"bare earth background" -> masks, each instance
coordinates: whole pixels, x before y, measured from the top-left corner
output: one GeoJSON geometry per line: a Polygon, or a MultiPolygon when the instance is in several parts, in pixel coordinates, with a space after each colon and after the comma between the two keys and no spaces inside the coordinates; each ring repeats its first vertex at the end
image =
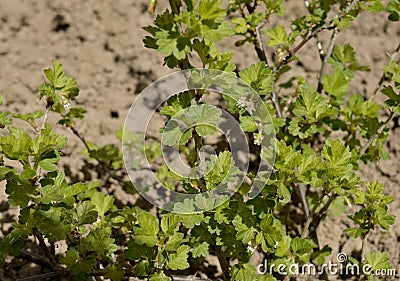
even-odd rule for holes
{"type": "MultiPolygon", "coordinates": [[[[44,101],[39,102],[37,87],[44,79],[42,70],[50,66],[52,58],[57,58],[64,66],[68,74],[76,77],[81,91],[77,103],[85,107],[87,111],[86,119],[76,125],[89,141],[90,140],[100,145],[112,142],[118,143],[114,135],[115,130],[122,126],[128,110],[136,95],[153,81],[170,72],[168,68],[162,66],[162,58],[156,51],[145,49],[142,42],[146,33],[140,28],[150,24],[154,18],[146,13],[146,1],[124,0],[83,1],[75,0],[0,0],[0,91],[4,97],[4,109],[24,113],[44,108],[44,101]]],[[[369,65],[372,71],[358,76],[352,83],[349,94],[360,93],[370,96],[380,79],[382,66],[388,61],[385,52],[392,52],[397,45],[400,37],[400,27],[398,23],[389,23],[384,15],[373,15],[368,13],[356,21],[354,28],[339,33],[337,43],[350,42],[355,49],[360,63],[369,65]]],[[[399,140],[400,128],[398,117],[390,124],[391,130],[388,146],[392,160],[379,162],[363,169],[363,178],[371,180],[377,179],[385,184],[386,192],[395,196],[395,202],[391,205],[390,212],[400,218],[400,144],[399,140]]],[[[328,218],[321,226],[318,231],[323,243],[329,244],[333,248],[332,261],[339,251],[355,257],[360,253],[361,241],[349,238],[346,234],[342,234],[343,229],[349,227],[349,220],[343,216],[339,218],[328,218]]],[[[389,232],[376,231],[370,235],[367,250],[380,250],[388,252],[393,265],[400,274],[400,222],[396,222],[389,232]]],[[[298,53],[302,63],[293,63],[295,73],[304,75],[309,81],[314,83],[320,64],[314,41],[312,41],[298,53]]],[[[64,152],[69,157],[65,167],[70,169],[76,178],[83,178],[81,150],[85,147],[68,131],[58,127],[59,131],[67,135],[70,141],[64,152]]],[[[240,70],[258,60],[252,46],[244,46],[236,49],[234,59],[240,70]]],[[[287,11],[284,22],[307,13],[303,1],[286,0],[287,11]]],[[[7,231],[9,224],[3,222],[8,215],[16,216],[16,210],[10,209],[6,212],[0,213],[0,235],[7,231]]],[[[16,277],[29,276],[38,269],[23,267],[16,273],[16,277]]],[[[224,41],[221,45],[224,49],[232,48],[233,39],[224,41]]],[[[5,200],[4,185],[0,187],[0,203],[5,200]]],[[[329,33],[321,33],[321,39],[325,43],[329,37],[329,33]]],[[[3,275],[0,268],[0,280],[5,280],[3,275]]],[[[163,11],[163,4],[156,11],[163,11]]],[[[380,103],[385,99],[377,98],[380,103]]]]}

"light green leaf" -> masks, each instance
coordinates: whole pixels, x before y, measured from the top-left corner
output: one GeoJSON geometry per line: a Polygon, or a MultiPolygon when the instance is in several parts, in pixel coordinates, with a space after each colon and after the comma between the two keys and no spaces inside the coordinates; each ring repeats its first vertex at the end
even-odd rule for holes
{"type": "Polygon", "coordinates": [[[221,8],[222,4],[222,0],[201,0],[198,7],[198,12],[201,19],[202,20],[208,20],[219,19],[223,18],[226,14],[226,10],[225,10],[221,8]]]}
{"type": "Polygon", "coordinates": [[[123,279],[125,274],[124,269],[119,265],[114,264],[112,265],[108,265],[106,268],[106,272],[104,277],[107,278],[111,279],[113,281],[119,281],[123,279]]]}
{"type": "Polygon", "coordinates": [[[23,120],[27,122],[35,127],[37,127],[35,121],[36,119],[41,118],[44,114],[44,112],[42,111],[36,111],[26,114],[21,114],[17,113],[13,114],[13,117],[23,120]]]}
{"type": "Polygon", "coordinates": [[[156,33],[157,42],[158,47],[158,51],[165,55],[167,57],[173,55],[176,59],[181,60],[185,58],[187,53],[191,51],[191,44],[189,39],[184,37],[179,37],[179,34],[177,32],[167,31],[160,31],[156,33]]]}
{"type": "Polygon", "coordinates": [[[74,196],[86,190],[87,188],[87,186],[81,182],[79,182],[72,185],[66,187],[63,191],[66,198],[74,196]]]}
{"type": "Polygon", "coordinates": [[[197,243],[193,248],[192,255],[194,258],[199,257],[206,257],[208,255],[209,245],[207,242],[203,242],[201,243],[197,243]]]}
{"type": "Polygon", "coordinates": [[[327,161],[331,167],[347,166],[350,163],[352,155],[348,147],[345,147],[338,139],[334,140],[332,139],[328,139],[325,144],[321,153],[322,155],[327,161]]]}
{"type": "Polygon", "coordinates": [[[356,63],[355,52],[353,48],[352,48],[350,44],[346,44],[342,45],[336,45],[334,50],[332,54],[332,57],[343,64],[352,63],[356,63]]]}
{"type": "Polygon", "coordinates": [[[179,224],[180,220],[178,215],[174,214],[168,214],[161,218],[161,229],[164,233],[169,234],[173,234],[174,232],[177,228],[179,224]]]}
{"type": "Polygon", "coordinates": [[[153,247],[154,246],[158,243],[158,239],[157,235],[159,231],[159,224],[158,219],[151,214],[147,212],[142,212],[137,215],[137,220],[140,227],[134,227],[134,232],[133,237],[136,243],[140,245],[144,244],[149,247],[153,247]]]}
{"type": "Polygon", "coordinates": [[[200,194],[195,196],[195,206],[201,210],[207,210],[212,209],[216,206],[215,205],[216,198],[212,197],[208,197],[204,195],[200,194]]]}
{"type": "Polygon", "coordinates": [[[113,253],[117,250],[117,246],[114,239],[110,237],[111,233],[111,228],[107,227],[98,227],[90,232],[88,236],[82,238],[81,242],[81,246],[87,251],[91,251],[95,252],[98,257],[102,258],[106,258],[106,257],[110,258],[113,253]]]}
{"type": "Polygon", "coordinates": [[[12,120],[10,116],[11,113],[10,112],[6,112],[0,111],[0,128],[4,128],[7,125],[12,124],[12,120]]]}
{"type": "Polygon", "coordinates": [[[168,281],[172,280],[168,277],[162,272],[158,272],[154,273],[154,274],[150,276],[149,281],[168,281]]]}
{"type": "Polygon", "coordinates": [[[114,197],[110,195],[106,195],[101,192],[96,192],[91,196],[91,200],[95,206],[99,216],[102,217],[103,217],[105,213],[109,210],[110,210],[113,205],[114,201],[114,197]]]}
{"type": "Polygon", "coordinates": [[[179,216],[182,223],[186,228],[192,228],[196,225],[200,225],[203,222],[204,218],[204,214],[200,213],[201,214],[180,214],[179,216]]]}
{"type": "Polygon", "coordinates": [[[238,266],[240,265],[235,265],[232,269],[232,274],[231,281],[243,281],[256,280],[257,278],[256,270],[254,266],[248,263],[245,263],[245,264],[238,266]]]}
{"type": "Polygon", "coordinates": [[[365,255],[365,263],[370,265],[371,266],[371,270],[376,271],[374,270],[390,269],[393,267],[392,266],[389,260],[388,254],[387,253],[377,252],[372,252],[365,255]]]}
{"type": "Polygon", "coordinates": [[[258,92],[258,94],[263,95],[270,93],[274,90],[274,77],[272,69],[265,67],[265,63],[259,62],[251,65],[249,68],[246,68],[239,72],[239,75],[242,80],[249,84],[252,88],[258,92]]]}
{"type": "Polygon", "coordinates": [[[218,131],[216,127],[209,125],[201,124],[196,126],[195,129],[199,136],[202,136],[215,135],[217,132],[218,131]]]}
{"type": "Polygon", "coordinates": [[[141,260],[136,266],[134,270],[134,276],[139,277],[143,277],[148,275],[148,270],[150,266],[149,261],[147,260],[141,260]]]}
{"type": "Polygon", "coordinates": [[[186,242],[186,239],[182,239],[184,238],[184,234],[180,232],[176,232],[174,233],[168,237],[168,239],[165,248],[166,251],[172,252],[176,251],[176,250],[182,243],[186,242]]]}
{"type": "MultiPolygon", "coordinates": [[[[220,109],[214,106],[213,106],[206,104],[202,104],[200,105],[196,105],[189,107],[188,111],[187,120],[190,125],[198,124],[200,124],[196,126],[196,131],[200,134],[202,131],[199,132],[197,128],[200,125],[208,125],[210,127],[217,127],[218,124],[220,120],[222,113],[220,109]]],[[[210,128],[205,129],[209,131],[210,128]]]]}
{"type": "Polygon", "coordinates": [[[286,235],[284,236],[283,237],[281,241],[280,240],[277,246],[276,253],[275,251],[276,256],[280,257],[284,257],[290,254],[290,248],[291,242],[292,240],[290,236],[286,235]]]}
{"type": "Polygon", "coordinates": [[[280,25],[278,25],[278,26],[274,28],[268,29],[266,33],[270,38],[269,42],[268,40],[268,45],[271,46],[284,45],[288,45],[289,43],[289,37],[286,32],[284,27],[280,25]]]}
{"type": "Polygon", "coordinates": [[[349,82],[343,72],[344,71],[335,71],[333,74],[329,75],[325,75],[322,79],[322,84],[326,92],[332,96],[339,98],[343,97],[346,93],[349,87],[349,82]]]}
{"type": "Polygon", "coordinates": [[[54,171],[58,169],[57,165],[54,164],[58,162],[58,159],[56,158],[52,158],[54,159],[46,158],[48,159],[44,159],[39,162],[39,166],[45,171],[50,172],[54,171]]]}
{"type": "Polygon", "coordinates": [[[84,201],[79,203],[78,203],[76,207],[76,219],[80,225],[86,224],[90,224],[95,222],[97,218],[97,213],[95,207],[95,205],[90,201],[84,201]]]}
{"type": "Polygon", "coordinates": [[[174,209],[173,207],[174,212],[180,213],[183,214],[190,214],[195,212],[195,210],[194,203],[192,199],[186,199],[182,202],[178,202],[174,204],[174,209]]]}
{"type": "Polygon", "coordinates": [[[294,238],[293,238],[290,245],[293,252],[299,255],[310,253],[311,250],[317,247],[317,246],[311,239],[305,238],[307,239],[303,238],[296,237],[294,238]]]}
{"type": "Polygon", "coordinates": [[[241,115],[239,119],[240,119],[240,127],[246,132],[253,132],[257,130],[257,126],[252,117],[250,116],[245,116],[241,115]]]}
{"type": "Polygon", "coordinates": [[[169,254],[168,259],[167,265],[170,269],[175,270],[182,270],[188,268],[189,268],[189,264],[187,261],[188,257],[189,247],[186,245],[181,245],[174,254],[169,254]]]}

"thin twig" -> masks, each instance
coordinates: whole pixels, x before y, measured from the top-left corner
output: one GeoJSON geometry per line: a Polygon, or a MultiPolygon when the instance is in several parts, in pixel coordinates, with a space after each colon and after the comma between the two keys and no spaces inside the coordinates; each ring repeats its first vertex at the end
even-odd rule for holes
{"type": "Polygon", "coordinates": [[[365,255],[366,247],[367,241],[368,243],[368,237],[370,232],[367,232],[363,238],[362,240],[362,244],[361,253],[360,261],[361,265],[363,263],[363,259],[365,255]]]}
{"type": "Polygon", "coordinates": [[[337,16],[338,19],[340,19],[347,15],[350,11],[354,9],[357,4],[358,4],[359,0],[353,0],[346,8],[342,13],[337,16]]]}
{"type": "Polygon", "coordinates": [[[91,150],[86,140],[79,132],[75,127],[70,127],[72,131],[81,141],[84,145],[85,147],[88,151],[89,153],[91,150]]]}
{"type": "MultiPolygon", "coordinates": [[[[47,122],[48,116],[50,110],[50,106],[51,105],[47,104],[45,110],[43,121],[43,122],[39,130],[38,131],[39,137],[41,134],[42,130],[44,130],[47,122]]],[[[42,187],[40,181],[41,168],[40,165],[38,165],[36,170],[37,182],[38,186],[38,190],[41,196],[42,191],[42,187]]]]}
{"type": "Polygon", "coordinates": [[[286,116],[286,113],[288,113],[289,109],[290,106],[293,101],[293,97],[294,99],[295,97],[293,94],[292,97],[291,95],[285,104],[282,110],[282,115],[286,116]]]}
{"type": "MultiPolygon", "coordinates": [[[[379,81],[377,86],[374,90],[374,91],[371,96],[370,96],[368,100],[371,101],[373,98],[378,92],[382,85],[385,80],[385,73],[383,73],[379,81]]],[[[395,61],[398,54],[399,54],[400,50],[400,41],[395,50],[391,55],[390,53],[390,58],[388,64],[389,65],[391,65],[393,61],[395,61]]]]}
{"type": "Polygon", "coordinates": [[[255,32],[256,36],[255,49],[260,60],[264,62],[265,62],[265,67],[267,67],[269,66],[268,61],[266,54],[266,53],[262,40],[260,33],[260,29],[264,26],[264,23],[260,23],[256,28],[256,30],[255,32]]]}
{"type": "Polygon", "coordinates": [[[40,248],[42,249],[44,253],[53,265],[53,266],[52,270],[57,264],[57,262],[55,258],[51,253],[49,250],[49,249],[46,244],[42,235],[37,229],[33,229],[33,233],[34,235],[37,239],[39,243],[40,248]]]}
{"type": "Polygon", "coordinates": [[[335,194],[330,194],[329,197],[328,201],[325,203],[318,213],[318,216],[319,220],[322,219],[322,218],[327,212],[330,206],[336,198],[337,196],[336,192],[335,194]]]}
{"type": "Polygon", "coordinates": [[[298,186],[298,190],[301,202],[302,205],[305,218],[308,218],[309,216],[309,208],[306,197],[306,193],[307,187],[305,185],[299,184],[298,186]]]}
{"type": "MultiPolygon", "coordinates": [[[[266,54],[262,40],[260,34],[260,29],[264,24],[264,23],[257,26],[256,29],[255,35],[256,39],[254,43],[255,49],[259,59],[263,62],[265,63],[265,67],[268,67],[268,62],[266,54]]],[[[276,111],[276,115],[279,117],[283,117],[282,113],[277,96],[276,91],[271,92],[271,100],[276,111]]]]}
{"type": "MultiPolygon", "coordinates": [[[[319,38],[318,35],[316,35],[314,36],[316,40],[316,44],[319,54],[321,60],[322,62],[324,58],[324,54],[323,47],[322,43],[319,38]]],[[[311,15],[312,12],[310,5],[310,2],[308,0],[304,0],[304,1],[305,6],[311,15]]]]}
{"type": "Polygon", "coordinates": [[[316,211],[318,207],[319,206],[326,195],[325,193],[322,193],[315,204],[314,205],[310,212],[308,216],[302,232],[301,237],[301,238],[305,238],[306,236],[310,225],[316,211]]]}
{"type": "Polygon", "coordinates": [[[17,281],[33,281],[44,280],[52,278],[60,277],[60,276],[64,275],[64,272],[59,271],[57,272],[52,272],[39,275],[31,277],[28,277],[15,280],[17,281]]]}
{"type": "Polygon", "coordinates": [[[332,34],[329,43],[326,55],[324,57],[320,71],[318,78],[318,91],[321,91],[322,89],[322,82],[321,84],[322,79],[326,72],[327,67],[329,58],[331,57],[335,44],[336,39],[339,31],[338,28],[334,28],[332,32],[332,34]]]}
{"type": "Polygon", "coordinates": [[[46,105],[46,106],[43,119],[42,125],[39,127],[38,127],[35,129],[36,133],[40,135],[41,134],[41,130],[45,129],[46,121],[47,123],[48,115],[50,110],[50,106],[46,105]]]}
{"type": "Polygon", "coordinates": [[[286,65],[291,58],[312,38],[316,35],[322,31],[327,29],[329,30],[333,29],[337,27],[335,22],[333,21],[337,19],[340,20],[346,15],[355,7],[359,0],[353,0],[346,8],[343,12],[335,16],[332,20],[311,32],[297,45],[291,50],[287,51],[286,55],[285,56],[279,63],[276,68],[276,70],[280,69],[283,65],[286,65]]]}
{"type": "Polygon", "coordinates": [[[171,276],[173,281],[209,281],[212,279],[204,279],[194,276],[183,276],[173,275],[171,276]]]}
{"type": "Polygon", "coordinates": [[[225,280],[229,279],[229,266],[226,259],[224,255],[221,251],[220,246],[217,251],[217,257],[221,267],[223,278],[225,280]]]}
{"type": "Polygon", "coordinates": [[[279,102],[278,101],[277,96],[275,91],[274,90],[271,94],[271,99],[273,104],[276,111],[277,116],[279,117],[283,117],[282,112],[280,108],[279,102]]]}
{"type": "MultiPolygon", "coordinates": [[[[54,278],[61,277],[68,274],[66,271],[56,271],[58,272],[53,272],[42,274],[35,276],[18,279],[15,281],[36,281],[49,279],[54,278]]],[[[202,279],[198,277],[192,276],[184,276],[172,275],[171,277],[173,281],[211,281],[211,279],[202,279]]],[[[104,271],[100,271],[96,272],[93,272],[92,276],[103,276],[107,273],[104,271]]],[[[128,274],[126,271],[125,276],[129,276],[129,272],[128,274]]]]}
{"type": "Polygon", "coordinates": [[[389,122],[393,119],[394,115],[394,112],[392,111],[391,110],[390,114],[386,120],[378,129],[374,135],[369,139],[367,143],[365,143],[363,147],[360,150],[360,155],[362,156],[373,142],[383,131],[387,126],[389,122]]]}
{"type": "Polygon", "coordinates": [[[51,107],[47,106],[46,107],[44,115],[43,122],[41,128],[42,131],[45,127],[47,121],[50,108],[51,107]]]}
{"type": "Polygon", "coordinates": [[[45,257],[29,251],[25,249],[21,249],[20,251],[21,255],[29,260],[34,263],[50,269],[53,270],[54,270],[54,266],[50,261],[49,259],[45,257]]]}
{"type": "MultiPolygon", "coordinates": [[[[99,165],[102,166],[107,173],[110,177],[118,182],[123,184],[126,185],[126,184],[125,180],[121,177],[112,172],[107,166],[104,162],[96,158],[95,158],[99,165]]],[[[84,145],[88,152],[89,152],[92,150],[89,145],[84,136],[81,135],[78,130],[74,127],[70,127],[72,131],[81,141],[84,145]]]]}

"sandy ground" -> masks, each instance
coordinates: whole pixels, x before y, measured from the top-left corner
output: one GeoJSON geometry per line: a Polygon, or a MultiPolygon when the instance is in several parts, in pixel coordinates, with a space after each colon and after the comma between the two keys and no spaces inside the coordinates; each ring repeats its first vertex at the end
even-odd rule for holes
{"type": "MultiPolygon", "coordinates": [[[[37,88],[44,78],[42,70],[50,66],[51,58],[57,58],[64,66],[68,73],[76,77],[81,90],[77,103],[86,107],[88,112],[84,121],[77,124],[78,128],[87,138],[99,144],[118,143],[114,135],[115,130],[122,126],[129,108],[136,95],[154,80],[170,72],[168,68],[162,66],[162,56],[155,51],[144,48],[142,41],[146,33],[141,27],[151,24],[153,17],[146,13],[146,1],[124,0],[83,1],[75,0],[64,1],[58,0],[0,0],[0,91],[4,96],[4,106],[8,111],[27,112],[44,108],[44,101],[39,102],[37,88]]],[[[360,64],[370,65],[373,71],[364,73],[353,81],[349,93],[361,93],[367,96],[372,93],[380,78],[382,65],[387,62],[386,52],[391,52],[397,46],[400,35],[400,26],[395,23],[388,23],[383,15],[376,16],[368,13],[357,20],[355,27],[339,34],[337,43],[350,42],[357,52],[360,64]]],[[[390,125],[392,129],[388,144],[391,160],[380,162],[363,169],[363,178],[372,180],[377,179],[385,184],[387,193],[394,195],[396,199],[390,209],[390,213],[400,216],[400,145],[399,140],[400,126],[398,118],[390,125]]],[[[341,251],[350,254],[357,254],[360,250],[360,240],[349,239],[342,231],[350,222],[345,218],[329,219],[319,229],[320,236],[334,249],[334,254],[341,251]]],[[[374,232],[369,238],[368,249],[388,251],[393,265],[400,271],[399,253],[400,223],[396,223],[389,232],[374,232]]],[[[312,41],[297,54],[303,61],[293,66],[295,73],[304,75],[313,82],[320,67],[315,45],[312,41]]],[[[82,164],[80,153],[84,146],[69,132],[64,131],[71,141],[64,152],[75,160],[67,162],[76,177],[84,177],[80,170],[82,164]]],[[[244,46],[237,49],[234,59],[240,69],[257,61],[253,47],[244,46]]],[[[302,1],[286,1],[288,8],[286,20],[306,13],[302,1]]],[[[222,42],[222,48],[230,48],[233,39],[222,42]]],[[[326,42],[329,37],[329,33],[321,33],[321,42],[326,42]]]]}

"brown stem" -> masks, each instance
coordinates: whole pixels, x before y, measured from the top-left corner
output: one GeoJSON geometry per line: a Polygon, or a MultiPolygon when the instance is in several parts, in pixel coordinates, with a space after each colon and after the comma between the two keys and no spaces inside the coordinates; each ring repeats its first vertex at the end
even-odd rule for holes
{"type": "Polygon", "coordinates": [[[210,281],[210,279],[204,279],[193,276],[184,276],[172,275],[171,278],[172,276],[172,281],[210,281]]]}
{"type": "MultiPolygon", "coordinates": [[[[255,50],[259,59],[263,62],[265,63],[265,67],[268,67],[269,65],[266,53],[262,40],[260,33],[260,29],[262,28],[265,23],[262,23],[257,26],[254,33],[255,38],[254,43],[255,50]]],[[[282,113],[277,96],[276,91],[271,92],[271,100],[275,109],[277,117],[283,117],[282,113]]],[[[242,16],[244,17],[244,13],[242,16]]]]}
{"type": "Polygon", "coordinates": [[[332,194],[330,195],[328,200],[321,209],[318,213],[318,223],[324,217],[328,210],[330,206],[336,198],[337,196],[337,194],[332,194]]]}
{"type": "Polygon", "coordinates": [[[346,8],[342,13],[337,16],[336,17],[336,18],[341,19],[345,16],[353,9],[354,9],[357,4],[358,4],[359,0],[353,0],[346,8]]]}
{"type": "Polygon", "coordinates": [[[60,271],[56,272],[52,272],[39,275],[35,276],[18,279],[15,281],[30,281],[45,280],[57,278],[63,275],[64,275],[64,272],[60,271]]]}
{"type": "Polygon", "coordinates": [[[274,90],[271,94],[271,99],[273,104],[276,111],[276,115],[279,117],[283,117],[282,112],[280,108],[279,102],[277,96],[276,92],[274,90]]]}
{"type": "Polygon", "coordinates": [[[53,265],[54,268],[57,264],[57,262],[55,258],[51,253],[49,250],[49,249],[46,244],[42,235],[37,229],[33,229],[33,233],[34,235],[37,239],[39,243],[40,248],[42,249],[44,253],[53,265]]]}
{"type": "MultiPolygon", "coordinates": [[[[322,43],[319,38],[318,35],[315,35],[314,37],[316,40],[316,44],[320,57],[321,61],[323,61],[324,57],[324,53],[322,43]]],[[[306,7],[310,14],[312,13],[311,7],[310,6],[310,2],[308,0],[304,0],[304,3],[306,7]]]]}
{"type": "Polygon", "coordinates": [[[290,106],[293,101],[293,100],[295,97],[293,94],[292,97],[291,95],[285,104],[282,110],[282,115],[286,116],[288,112],[290,106]]]}
{"type": "Polygon", "coordinates": [[[50,269],[53,270],[55,269],[53,264],[51,263],[49,259],[45,257],[29,251],[25,249],[21,249],[20,251],[21,255],[22,256],[34,263],[50,269]]]}
{"type": "Polygon", "coordinates": [[[301,238],[305,238],[307,234],[308,230],[312,220],[317,209],[321,203],[323,199],[326,195],[326,194],[324,191],[320,196],[317,202],[315,203],[308,216],[302,232],[301,237],[301,238]]]}
{"type": "Polygon", "coordinates": [[[328,30],[333,29],[337,27],[334,21],[336,19],[340,20],[341,19],[346,15],[355,7],[359,0],[353,0],[346,8],[343,12],[337,15],[327,23],[326,23],[320,27],[311,32],[297,45],[291,50],[287,51],[286,56],[282,59],[278,65],[277,64],[276,70],[280,69],[282,66],[286,65],[293,56],[312,38],[322,31],[328,29],[328,30]]]}
{"type": "Polygon", "coordinates": [[[326,72],[327,67],[329,58],[331,57],[335,44],[336,39],[339,31],[337,28],[334,28],[332,32],[332,34],[329,43],[326,55],[324,56],[322,64],[318,78],[318,91],[321,91],[322,89],[322,79],[326,72]]]}
{"type": "MultiPolygon", "coordinates": [[[[43,129],[45,128],[48,117],[48,116],[50,109],[51,106],[48,103],[46,106],[44,115],[43,122],[40,128],[37,132],[38,132],[39,136],[40,136],[43,129]]],[[[37,164],[36,173],[38,188],[40,195],[42,192],[42,187],[40,182],[41,174],[41,168],[38,162],[37,164]]]]}
{"type": "MultiPolygon", "coordinates": [[[[385,80],[385,73],[383,73],[379,81],[377,86],[374,90],[374,91],[371,96],[370,96],[368,100],[371,101],[373,98],[378,92],[382,85],[385,80]]],[[[389,66],[394,60],[395,62],[396,58],[400,51],[400,43],[399,43],[396,48],[394,52],[391,55],[390,53],[390,58],[388,64],[389,66]]]]}
{"type": "Polygon", "coordinates": [[[305,185],[299,184],[298,187],[298,191],[300,198],[303,209],[304,214],[305,218],[308,218],[309,216],[309,208],[306,197],[306,193],[307,187],[305,185]]]}
{"type": "Polygon", "coordinates": [[[362,264],[364,259],[366,249],[366,245],[368,241],[369,233],[368,231],[363,238],[362,241],[361,255],[360,260],[360,264],[362,264]]]}
{"type": "MultiPolygon", "coordinates": [[[[119,182],[125,185],[126,185],[125,181],[124,181],[123,177],[118,176],[114,173],[106,166],[104,162],[96,158],[96,160],[104,169],[110,177],[119,182]]],[[[81,135],[78,130],[74,127],[70,127],[72,131],[81,141],[84,145],[85,147],[90,153],[91,149],[89,146],[89,145],[84,136],[81,135]]]]}
{"type": "Polygon", "coordinates": [[[221,251],[220,247],[217,251],[217,255],[221,268],[223,276],[223,279],[226,280],[230,279],[229,274],[229,267],[227,261],[225,257],[221,251]]]}
{"type": "Polygon", "coordinates": [[[89,153],[91,150],[86,140],[79,132],[75,127],[70,127],[72,131],[81,141],[84,145],[85,147],[88,151],[89,153]]]}
{"type": "Polygon", "coordinates": [[[362,156],[373,142],[383,131],[387,126],[388,123],[392,120],[394,116],[394,112],[392,111],[391,110],[390,114],[386,120],[380,127],[376,132],[364,145],[360,150],[360,155],[362,156]]]}
{"type": "Polygon", "coordinates": [[[255,39],[256,39],[254,43],[255,49],[259,59],[264,62],[265,62],[265,67],[267,67],[269,66],[268,61],[266,54],[266,53],[262,40],[260,33],[260,29],[263,27],[264,23],[257,25],[255,32],[255,39]]]}

